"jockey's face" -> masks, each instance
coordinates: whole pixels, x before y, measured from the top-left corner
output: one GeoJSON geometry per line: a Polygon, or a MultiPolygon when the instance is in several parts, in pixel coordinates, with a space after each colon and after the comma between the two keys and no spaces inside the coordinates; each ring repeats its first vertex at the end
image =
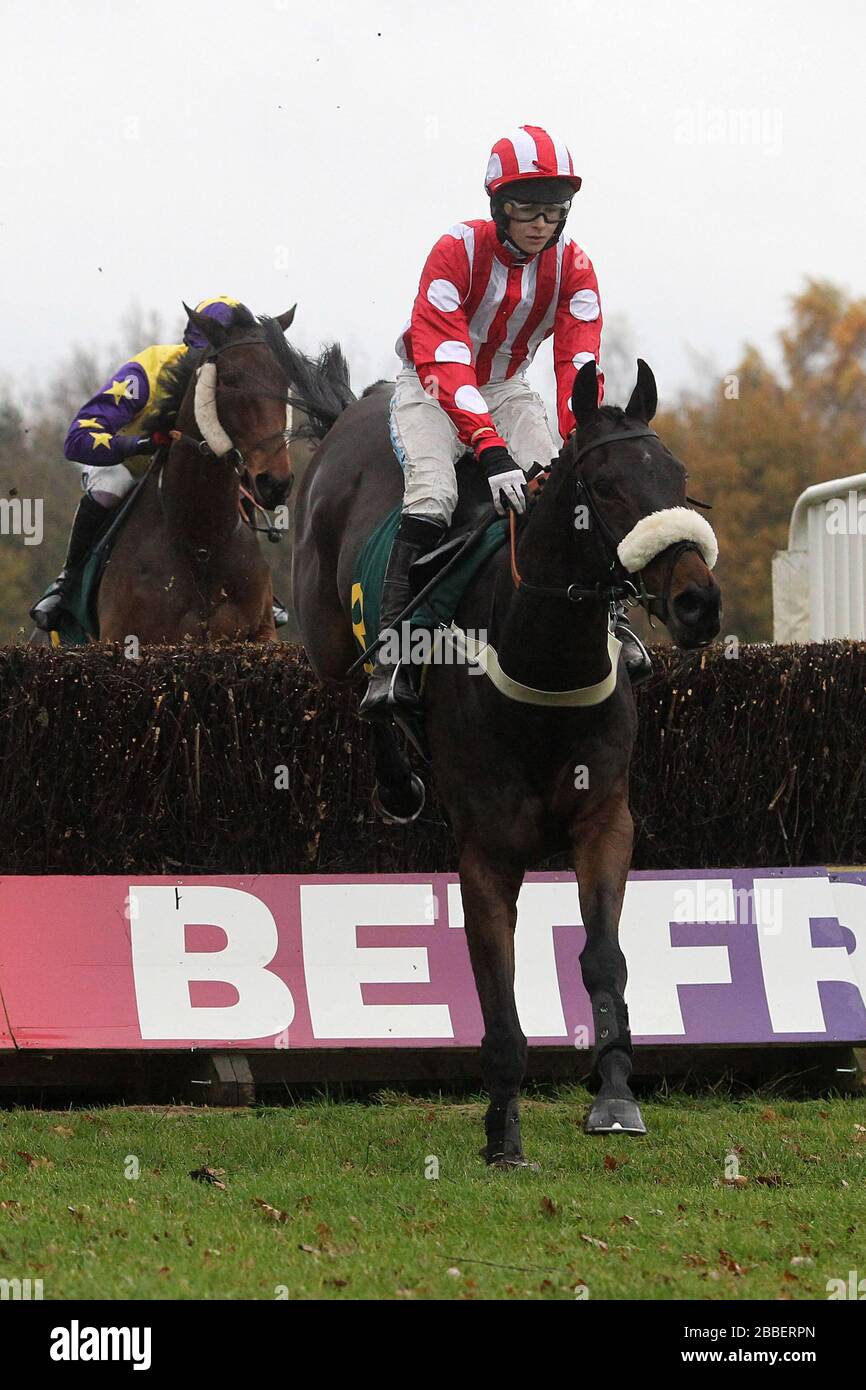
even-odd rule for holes
{"type": "Polygon", "coordinates": [[[511,241],[523,251],[530,254],[539,252],[550,239],[554,229],[540,214],[537,218],[530,222],[510,218],[508,222],[508,235],[511,241]]]}

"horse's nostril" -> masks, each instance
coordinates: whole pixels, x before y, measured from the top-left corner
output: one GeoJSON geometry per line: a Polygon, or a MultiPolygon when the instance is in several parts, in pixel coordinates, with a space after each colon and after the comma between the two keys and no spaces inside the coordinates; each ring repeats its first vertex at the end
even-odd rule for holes
{"type": "Polygon", "coordinates": [[[719,608],[719,591],[715,588],[700,588],[696,586],[690,586],[672,600],[672,608],[679,621],[689,626],[693,626],[715,616],[719,608]]]}

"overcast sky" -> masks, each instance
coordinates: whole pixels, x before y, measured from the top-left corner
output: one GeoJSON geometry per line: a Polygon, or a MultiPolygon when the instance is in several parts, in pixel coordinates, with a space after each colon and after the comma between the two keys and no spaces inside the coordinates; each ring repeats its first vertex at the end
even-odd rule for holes
{"type": "MultiPolygon", "coordinates": [[[[695,352],[729,370],[746,338],[768,350],[804,275],[830,278],[858,296],[866,293],[863,174],[866,3],[852,0],[604,0],[479,1],[419,0],[152,0],[140,6],[109,0],[0,0],[0,241],[4,282],[0,374],[29,385],[78,341],[99,346],[117,338],[119,320],[134,302],[174,326],[180,303],[226,292],[269,314],[299,302],[293,339],[307,350],[334,336],[347,348],[356,388],[398,369],[392,345],[411,307],[424,259],[436,238],[457,220],[489,215],[482,182],[490,145],[519,124],[542,124],[569,144],[583,182],[567,227],[596,265],[605,317],[627,322],[635,349],[655,367],[662,401],[693,380],[695,352]]],[[[534,380],[547,389],[550,343],[541,348],[534,380]]]]}

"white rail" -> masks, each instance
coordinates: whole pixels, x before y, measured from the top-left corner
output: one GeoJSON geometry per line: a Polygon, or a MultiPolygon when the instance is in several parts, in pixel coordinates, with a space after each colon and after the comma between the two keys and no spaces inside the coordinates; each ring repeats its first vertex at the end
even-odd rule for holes
{"type": "Polygon", "coordinates": [[[776,552],[772,569],[775,642],[820,641],[835,638],[866,639],[866,474],[862,473],[810,486],[798,497],[790,517],[788,550],[776,552]]]}

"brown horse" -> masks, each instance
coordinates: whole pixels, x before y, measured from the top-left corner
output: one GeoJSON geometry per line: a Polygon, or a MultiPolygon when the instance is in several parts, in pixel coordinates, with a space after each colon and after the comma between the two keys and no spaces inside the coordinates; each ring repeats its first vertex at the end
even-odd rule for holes
{"type": "Polygon", "coordinates": [[[129,516],[115,540],[98,590],[97,611],[100,640],[122,640],[132,635],[144,643],[173,643],[186,638],[276,641],[270,571],[258,544],[257,529],[279,540],[280,530],[255,523],[256,508],[273,509],[283,505],[293,484],[291,441],[311,435],[321,439],[352,395],[342,354],[334,346],[315,363],[290,347],[284,336],[295,310],[273,319],[257,319],[240,308],[228,326],[191,310],[189,316],[207,338],[210,348],[184,357],[149,429],[173,425],[174,442],[149,472],[129,516]]]}
{"type": "MultiPolygon", "coordinates": [[[[629,1084],[632,1050],[625,999],[626,964],[618,942],[619,916],[633,846],[627,776],[637,724],[634,697],[609,629],[610,601],[631,594],[664,622],[680,648],[702,647],[720,631],[720,592],[709,570],[716,557],[713,533],[700,515],[686,506],[686,471],[649,427],[657,401],[651,369],[639,362],[638,383],[626,410],[598,406],[595,363],[588,363],[576,377],[572,403],[579,428],[563,448],[527,517],[519,525],[513,572],[506,547],[492,554],[466,589],[455,617],[461,629],[487,630],[486,677],[453,659],[429,666],[425,700],[426,728],[437,785],[455,834],[468,945],[484,1019],[481,1063],[490,1101],[485,1121],[488,1163],[523,1165],[518,1106],[527,1048],[515,1005],[513,940],[519,891],[526,869],[557,852],[570,851],[587,938],[580,965],[593,1010],[595,1077],[601,1084],[585,1124],[587,1133],[646,1132],[629,1084]]],[[[351,584],[358,549],[375,524],[401,500],[401,477],[387,438],[387,394],[378,390],[347,410],[319,451],[300,490],[294,564],[296,609],[307,651],[320,677],[339,681],[354,660],[350,613],[351,584]]],[[[379,800],[408,820],[422,797],[388,723],[375,736],[379,800]]],[[[468,506],[485,506],[486,483],[470,459],[464,466],[468,506]]]]}

